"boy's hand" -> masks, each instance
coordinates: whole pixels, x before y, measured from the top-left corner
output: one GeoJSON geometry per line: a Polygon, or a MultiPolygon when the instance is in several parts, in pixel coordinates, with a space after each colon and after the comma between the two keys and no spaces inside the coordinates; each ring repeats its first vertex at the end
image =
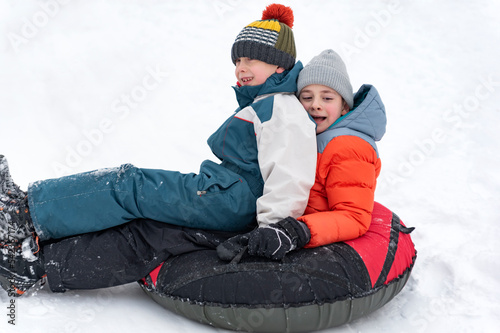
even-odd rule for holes
{"type": "Polygon", "coordinates": [[[248,245],[248,240],[251,232],[247,233],[234,236],[221,243],[217,247],[217,254],[219,258],[226,261],[230,261],[234,259],[239,254],[243,255],[242,251],[245,251],[248,245]]]}
{"type": "Polygon", "coordinates": [[[232,237],[218,246],[217,249],[218,256],[223,260],[231,260],[247,247],[250,255],[260,256],[275,260],[281,260],[289,252],[295,249],[301,248],[309,242],[310,238],[310,234],[309,230],[305,224],[291,217],[288,217],[278,222],[264,227],[260,227],[248,233],[232,237]]]}

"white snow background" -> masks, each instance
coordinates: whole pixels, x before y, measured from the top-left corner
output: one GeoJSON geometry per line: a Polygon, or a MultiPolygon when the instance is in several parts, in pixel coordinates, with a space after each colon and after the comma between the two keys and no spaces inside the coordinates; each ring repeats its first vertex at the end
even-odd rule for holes
{"type": "MultiPolygon", "coordinates": [[[[299,58],[304,64],[327,47],[338,51],[345,61],[355,90],[364,83],[375,84],[385,104],[388,118],[387,133],[379,144],[383,166],[375,199],[396,212],[407,225],[417,227],[411,235],[419,253],[411,278],[401,293],[383,308],[349,324],[324,332],[494,332],[500,322],[499,213],[500,165],[499,141],[500,105],[500,1],[490,0],[395,1],[391,0],[285,1],[295,11],[294,31],[299,58]]],[[[247,24],[259,18],[268,1],[221,0],[217,1],[61,0],[28,1],[0,0],[0,154],[7,155],[14,180],[25,189],[31,181],[128,163],[142,167],[197,172],[202,159],[214,159],[205,141],[237,107],[232,86],[236,83],[229,50],[237,34],[247,24]]],[[[110,289],[52,294],[46,286],[15,300],[15,326],[8,323],[10,298],[0,292],[0,332],[134,332],[224,332],[177,316],[156,304],[135,283],[110,289]]]]}

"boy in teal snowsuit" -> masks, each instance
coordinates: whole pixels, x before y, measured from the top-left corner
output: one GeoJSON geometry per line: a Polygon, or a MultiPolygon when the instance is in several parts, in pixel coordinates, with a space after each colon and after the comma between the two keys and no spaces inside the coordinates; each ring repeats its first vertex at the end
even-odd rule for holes
{"type": "MultiPolygon", "coordinates": [[[[36,246],[37,241],[53,240],[112,228],[139,219],[154,220],[172,225],[210,230],[243,231],[255,227],[257,222],[260,227],[271,226],[289,216],[296,218],[303,214],[308,200],[309,191],[314,182],[316,162],[316,147],[315,126],[295,96],[297,75],[302,68],[301,62],[295,63],[295,45],[291,28],[280,20],[279,15],[254,22],[245,27],[236,38],[231,54],[238,83],[234,88],[239,106],[236,112],[207,140],[211,150],[221,161],[220,165],[208,160],[202,163],[199,174],[183,174],[175,171],[143,169],[127,164],[117,167],[31,183],[26,197],[12,182],[5,166],[0,172],[0,239],[5,243],[22,241],[25,248],[36,246]]],[[[8,276],[13,273],[6,262],[0,262],[0,282],[5,289],[13,287],[16,294],[21,294],[35,282],[45,270],[43,262],[54,261],[49,258],[42,259],[42,250],[25,265],[19,255],[16,274],[26,278],[14,286],[8,276]]]]}

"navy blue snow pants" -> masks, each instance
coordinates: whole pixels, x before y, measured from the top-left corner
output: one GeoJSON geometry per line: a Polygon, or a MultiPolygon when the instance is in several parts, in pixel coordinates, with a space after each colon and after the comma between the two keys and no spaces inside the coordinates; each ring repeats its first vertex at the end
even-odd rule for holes
{"type": "Polygon", "coordinates": [[[262,178],[249,175],[234,165],[224,164],[220,165],[210,161],[204,161],[201,166],[199,174],[186,174],[172,171],[136,168],[128,163],[118,168],[98,170],[55,179],[40,181],[31,184],[28,190],[30,213],[36,230],[41,240],[57,239],[75,235],[103,230],[138,219],[150,219],[174,225],[207,230],[243,231],[256,226],[256,200],[262,193],[263,183],[262,178]]]}
{"type": "Polygon", "coordinates": [[[219,243],[236,234],[232,233],[185,228],[155,221],[138,219],[128,223],[102,231],[69,237],[64,239],[51,240],[42,245],[42,251],[45,263],[45,269],[50,289],[55,292],[78,289],[95,289],[116,286],[138,281],[146,276],[164,261],[173,256],[198,250],[210,248],[215,249],[219,243]]]}

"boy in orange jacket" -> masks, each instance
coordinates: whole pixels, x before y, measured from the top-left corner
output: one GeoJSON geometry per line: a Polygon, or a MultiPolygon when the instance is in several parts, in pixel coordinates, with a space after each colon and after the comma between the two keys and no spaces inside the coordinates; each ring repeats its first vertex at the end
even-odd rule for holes
{"type": "Polygon", "coordinates": [[[297,219],[306,224],[311,234],[311,239],[305,247],[314,247],[356,238],[364,234],[369,229],[374,202],[374,196],[376,181],[381,169],[381,163],[375,141],[379,141],[385,133],[386,125],[385,108],[376,89],[370,85],[363,85],[354,96],[345,65],[339,55],[332,50],[326,50],[313,59],[299,74],[298,84],[299,100],[309,114],[317,124],[318,159],[315,183],[311,191],[305,214],[297,219]]]}
{"type": "Polygon", "coordinates": [[[318,156],[315,183],[311,190],[307,208],[304,215],[296,219],[289,217],[286,225],[281,228],[270,228],[260,227],[246,234],[236,236],[219,245],[218,252],[221,259],[230,260],[247,247],[250,255],[262,256],[277,260],[282,259],[289,251],[303,247],[314,247],[356,238],[364,234],[369,228],[374,202],[374,196],[376,181],[381,169],[381,163],[375,141],[379,141],[385,133],[386,123],[385,108],[376,89],[370,85],[363,85],[354,96],[345,64],[337,53],[332,50],[325,50],[313,59],[300,73],[297,84],[299,100],[316,124],[318,156]]]}

